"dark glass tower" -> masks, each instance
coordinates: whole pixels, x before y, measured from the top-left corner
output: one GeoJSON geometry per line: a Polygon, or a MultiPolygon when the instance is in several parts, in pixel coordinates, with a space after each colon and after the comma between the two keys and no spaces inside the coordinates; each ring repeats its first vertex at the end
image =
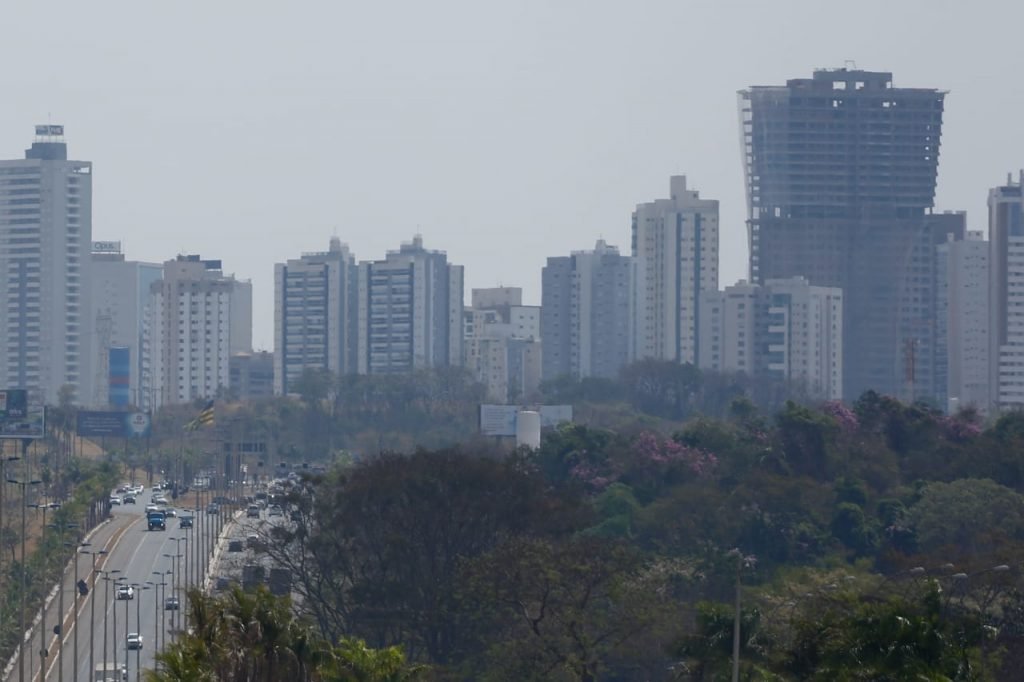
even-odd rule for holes
{"type": "Polygon", "coordinates": [[[869,389],[906,398],[934,397],[935,244],[944,242],[950,232],[962,239],[963,214],[932,215],[945,93],[934,89],[893,88],[891,73],[841,69],[815,71],[812,78],[789,80],[785,86],[758,86],[739,92],[747,195],[751,279],[756,282],[802,275],[815,285],[841,287],[844,292],[844,394],[850,400],[869,389]]]}

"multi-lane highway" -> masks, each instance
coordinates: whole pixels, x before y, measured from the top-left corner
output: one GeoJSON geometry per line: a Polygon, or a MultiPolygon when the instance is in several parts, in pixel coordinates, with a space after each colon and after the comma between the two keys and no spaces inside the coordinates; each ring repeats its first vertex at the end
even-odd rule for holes
{"type": "MultiPolygon", "coordinates": [[[[154,666],[154,653],[171,641],[179,628],[186,628],[185,586],[195,585],[208,569],[208,558],[220,528],[221,516],[178,509],[178,518],[168,518],[166,531],[148,531],[144,511],[151,494],[147,489],[135,505],[113,506],[113,520],[93,535],[77,557],[77,575],[89,586],[89,595],[81,596],[75,586],[74,561],[63,584],[63,594],[52,601],[45,630],[46,658],[40,655],[43,645],[40,626],[35,628],[31,646],[26,646],[25,681],[77,682],[94,680],[94,669],[105,662],[126,667],[127,680],[141,680],[140,671],[154,666]],[[142,649],[127,650],[126,639],[129,632],[142,635],[142,649]],[[115,599],[121,585],[132,587],[132,599],[115,599]],[[166,609],[166,599],[179,597],[181,609],[166,609]],[[182,514],[194,517],[193,528],[181,528],[182,514]],[[57,621],[63,622],[60,640],[51,630],[57,621]],[[40,661],[44,661],[45,676],[40,675],[40,661]],[[59,615],[61,597],[64,605],[63,616],[59,615]]],[[[21,669],[17,664],[7,679],[20,682],[21,669]]]]}

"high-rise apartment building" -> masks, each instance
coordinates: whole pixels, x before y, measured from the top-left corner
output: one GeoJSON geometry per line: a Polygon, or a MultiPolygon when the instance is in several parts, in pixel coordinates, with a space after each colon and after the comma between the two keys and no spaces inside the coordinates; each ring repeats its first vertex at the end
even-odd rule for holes
{"type": "Polygon", "coordinates": [[[425,250],[420,236],[416,236],[411,243],[402,244],[398,251],[390,251],[382,261],[364,262],[358,264],[358,342],[357,371],[362,374],[383,374],[406,373],[421,369],[461,365],[463,358],[463,314],[464,300],[463,267],[448,263],[445,252],[425,250]]]}
{"type": "Polygon", "coordinates": [[[151,408],[151,397],[140,390],[144,367],[142,353],[145,313],[152,284],[162,278],[163,267],[159,264],[126,260],[121,250],[121,242],[112,241],[93,241],[92,246],[92,290],[90,315],[95,329],[94,344],[95,390],[91,405],[102,406],[110,403],[108,386],[110,379],[110,348],[126,348],[128,364],[128,403],[144,409],[151,408]]]}
{"type": "Polygon", "coordinates": [[[937,329],[937,353],[946,360],[942,367],[945,378],[945,392],[939,396],[940,404],[952,412],[961,407],[973,407],[984,413],[990,408],[989,339],[989,246],[980,232],[970,232],[964,240],[950,241],[938,247],[938,272],[939,290],[936,321],[937,329]]]}
{"type": "Polygon", "coordinates": [[[542,273],[541,335],[544,345],[542,356],[543,378],[549,380],[565,375],[580,378],[593,376],[611,378],[630,360],[630,328],[633,312],[632,282],[634,273],[632,257],[620,255],[617,248],[599,240],[594,250],[573,252],[569,257],[549,257],[542,273]]]}
{"type": "Polygon", "coordinates": [[[685,175],[670,178],[670,198],[637,205],[632,220],[632,255],[635,263],[634,312],[632,359],[655,359],[695,364],[699,351],[698,321],[700,302],[704,293],[718,290],[719,212],[717,200],[701,199],[698,192],[688,189],[685,175]]]}
{"type": "Polygon", "coordinates": [[[336,376],[357,373],[358,321],[357,271],[354,257],[337,237],[330,239],[330,249],[326,252],[304,254],[301,258],[275,265],[275,319],[274,390],[280,395],[292,392],[295,382],[305,370],[328,371],[336,376]]]}
{"type": "Polygon", "coordinates": [[[224,274],[220,260],[203,260],[197,255],[180,256],[163,264],[163,279],[152,284],[147,309],[143,354],[149,373],[143,377],[143,392],[152,396],[155,406],[184,403],[199,398],[213,398],[230,387],[230,358],[233,354],[252,351],[252,284],[224,274]]]}
{"type": "Polygon", "coordinates": [[[786,382],[805,391],[810,396],[821,399],[838,399],[842,397],[843,295],[837,288],[811,286],[804,277],[770,281],[761,286],[742,282],[719,292],[705,293],[700,319],[701,351],[698,364],[701,368],[722,372],[742,372],[753,377],[763,377],[786,382]]]}
{"type": "Polygon", "coordinates": [[[890,73],[840,69],[814,71],[812,78],[788,80],[785,86],[757,86],[740,92],[747,197],[751,279],[754,283],[803,275],[814,285],[842,288],[845,303],[844,392],[851,400],[867,389],[907,397],[931,397],[934,386],[930,335],[934,320],[934,251],[956,218],[928,219],[934,200],[945,92],[934,89],[895,88],[890,73]],[[933,292],[925,302],[913,288],[922,283],[933,292]]]}
{"type": "Polygon", "coordinates": [[[1009,176],[1005,185],[991,189],[988,197],[989,229],[989,296],[990,392],[992,396],[991,402],[999,409],[1024,407],[1024,198],[1021,191],[1024,186],[1024,170],[1015,183],[1009,176]]]}
{"type": "Polygon", "coordinates": [[[87,405],[93,401],[93,321],[90,316],[92,216],[92,163],[69,160],[61,125],[38,125],[33,143],[23,159],[0,161],[0,387],[28,389],[33,399],[56,405],[61,387],[71,385],[77,403],[87,405]]]}
{"type": "Polygon", "coordinates": [[[464,310],[464,334],[465,366],[487,390],[487,400],[500,403],[529,400],[538,390],[541,378],[541,307],[522,305],[522,289],[514,287],[472,289],[471,295],[472,307],[464,310]]]}

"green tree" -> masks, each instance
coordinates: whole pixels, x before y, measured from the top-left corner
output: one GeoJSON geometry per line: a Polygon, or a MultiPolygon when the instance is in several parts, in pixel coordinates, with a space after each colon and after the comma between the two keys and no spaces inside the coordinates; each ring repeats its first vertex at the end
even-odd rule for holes
{"type": "Polygon", "coordinates": [[[922,551],[931,551],[947,545],[955,546],[972,554],[988,550],[1001,541],[1024,538],[1024,497],[1017,493],[988,479],[961,479],[950,483],[930,482],[921,489],[920,498],[909,510],[909,520],[916,533],[918,544],[922,551]]]}

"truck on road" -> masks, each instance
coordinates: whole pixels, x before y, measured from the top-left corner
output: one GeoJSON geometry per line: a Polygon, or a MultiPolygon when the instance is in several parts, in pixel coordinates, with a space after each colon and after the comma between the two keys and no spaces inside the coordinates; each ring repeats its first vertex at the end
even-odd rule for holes
{"type": "Polygon", "coordinates": [[[147,512],[147,522],[149,531],[158,530],[166,530],[166,513],[161,510],[154,510],[147,512]]]}

